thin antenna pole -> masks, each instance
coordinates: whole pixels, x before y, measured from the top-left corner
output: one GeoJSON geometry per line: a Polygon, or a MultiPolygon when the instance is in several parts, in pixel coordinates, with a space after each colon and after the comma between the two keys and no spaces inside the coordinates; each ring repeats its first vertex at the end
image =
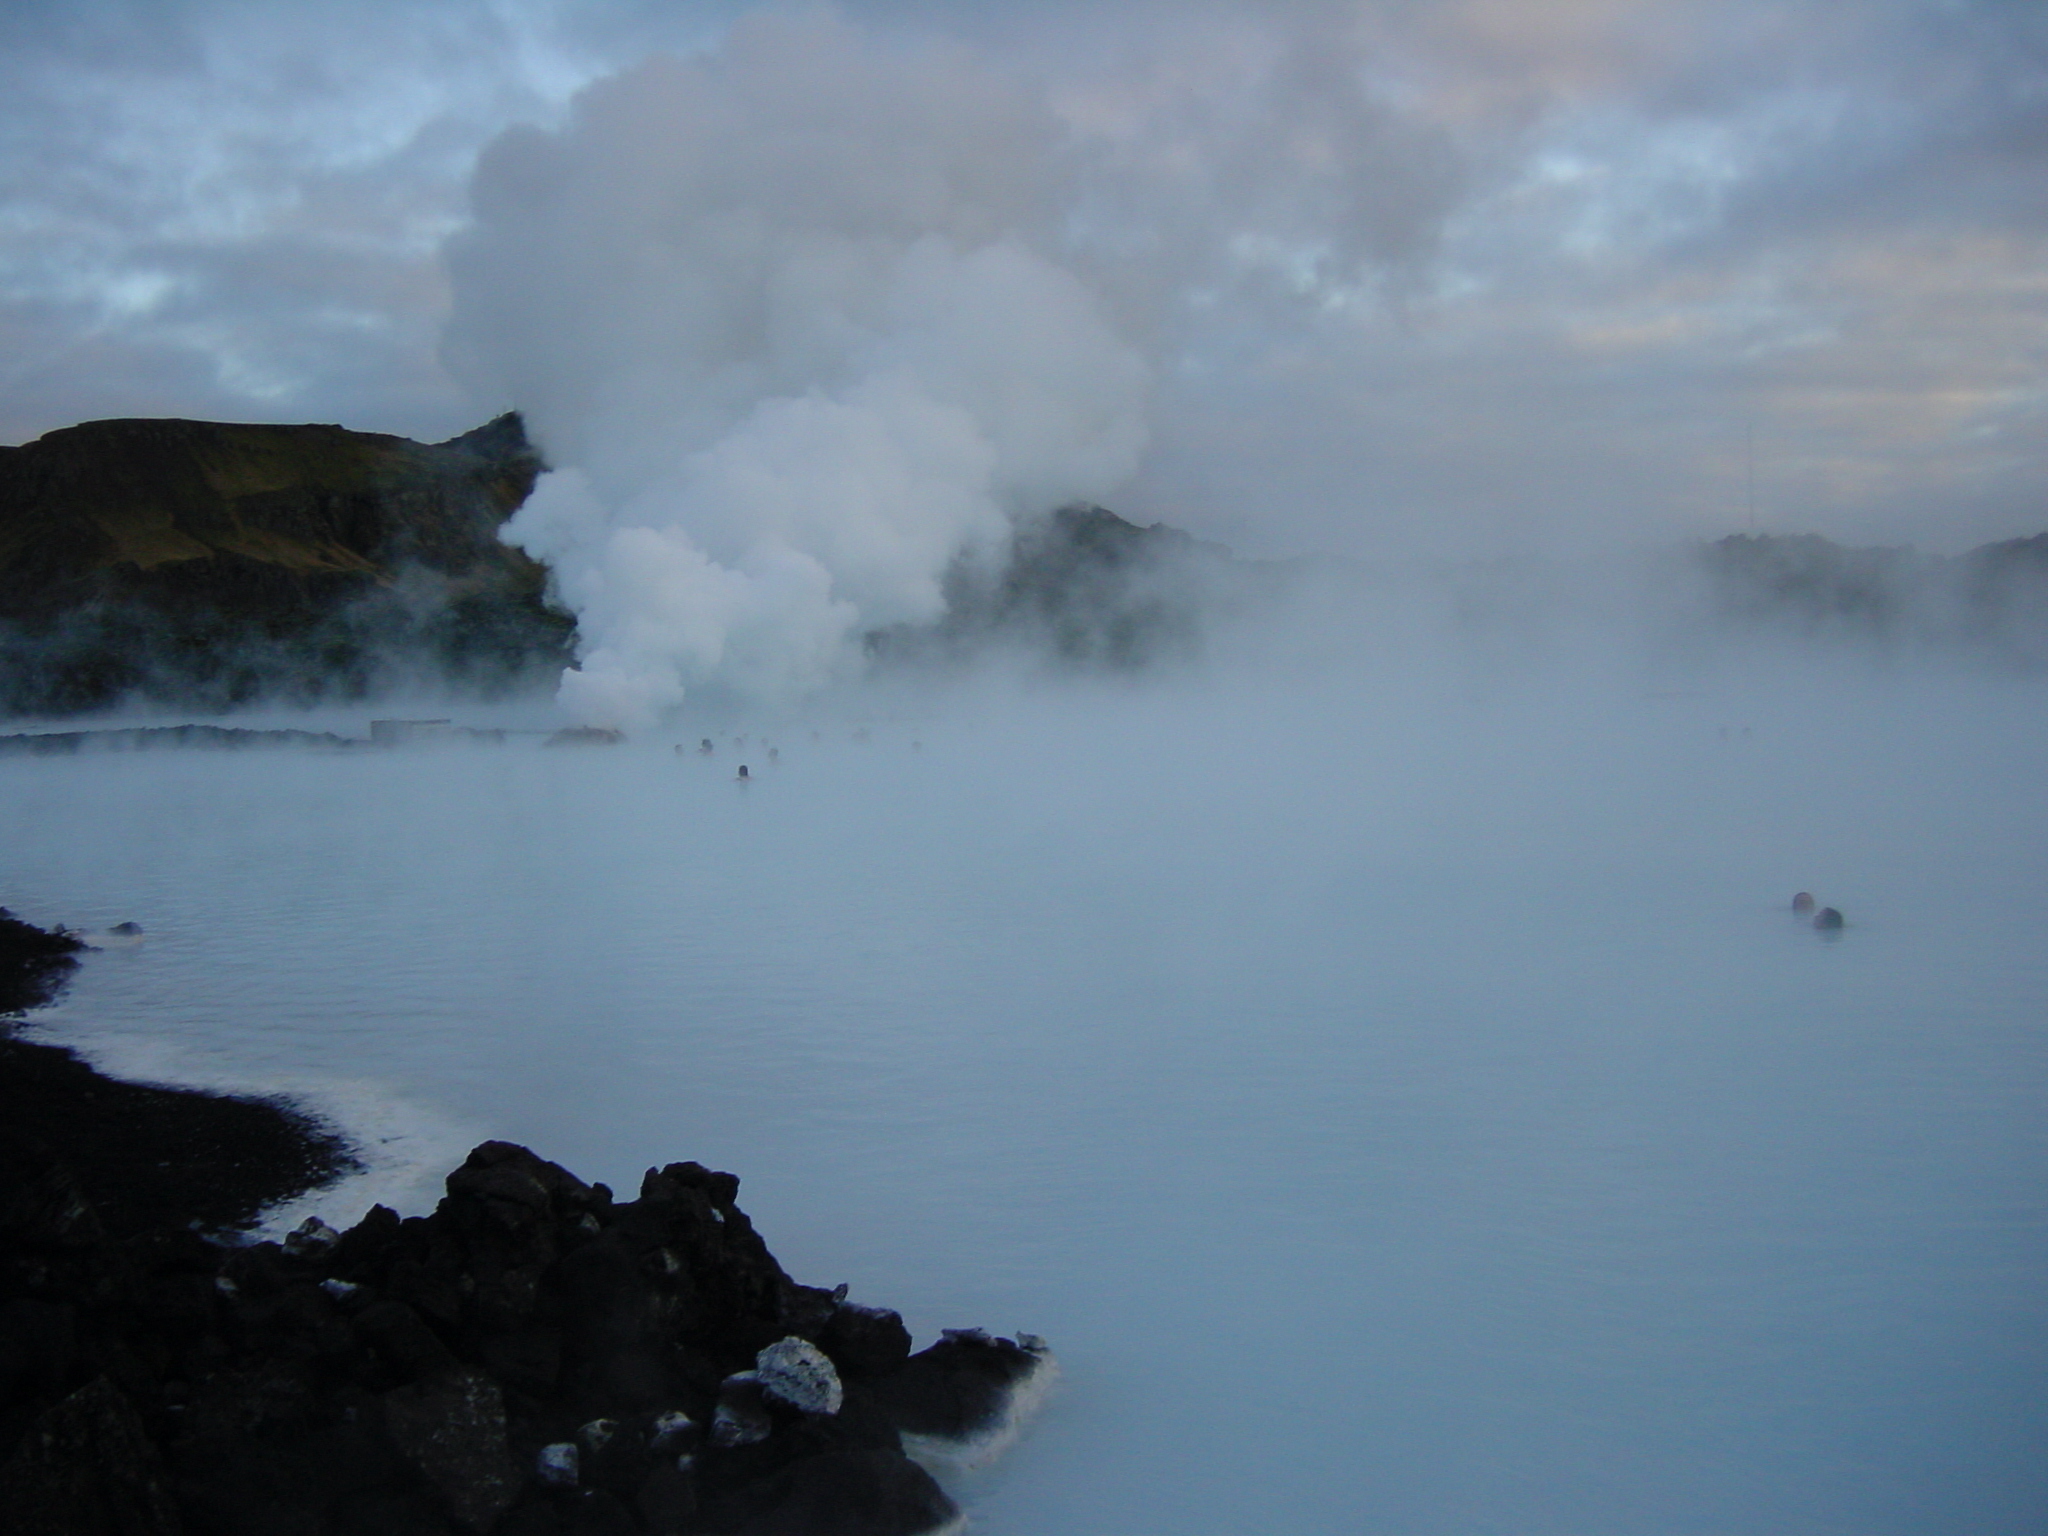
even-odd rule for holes
{"type": "Polygon", "coordinates": [[[1752,537],[1756,531],[1756,518],[1754,460],[1754,426],[1752,420],[1746,422],[1746,473],[1748,528],[1752,537]]]}

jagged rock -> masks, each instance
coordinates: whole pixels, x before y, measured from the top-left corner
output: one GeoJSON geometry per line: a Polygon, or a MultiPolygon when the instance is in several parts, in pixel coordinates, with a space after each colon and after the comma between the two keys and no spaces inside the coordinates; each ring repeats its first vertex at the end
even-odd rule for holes
{"type": "Polygon", "coordinates": [[[399,1301],[387,1299],[373,1304],[355,1317],[351,1325],[356,1340],[392,1376],[401,1381],[412,1381],[439,1376],[455,1369],[458,1362],[445,1343],[411,1306],[399,1301]]]}
{"type": "Polygon", "coordinates": [[[752,1371],[728,1376],[721,1385],[712,1422],[711,1444],[722,1449],[751,1445],[766,1439],[772,1431],[773,1421],[766,1399],[766,1391],[758,1375],[752,1371]]]}
{"type": "Polygon", "coordinates": [[[691,1475],[671,1460],[656,1467],[648,1476],[636,1495],[635,1505],[650,1536],[673,1536],[683,1530],[697,1507],[696,1491],[691,1475]]]}
{"type": "Polygon", "coordinates": [[[897,1451],[846,1448],[795,1461],[716,1505],[719,1529],[735,1536],[816,1536],[825,1531],[837,1536],[924,1536],[955,1527],[960,1510],[924,1469],[897,1451]]]}
{"type": "MultiPolygon", "coordinates": [[[[163,1445],[178,1498],[196,1527],[230,1533],[309,1527],[375,1503],[399,1527],[535,1533],[593,1529],[917,1536],[958,1514],[934,1482],[904,1456],[900,1432],[978,1431],[1038,1354],[1008,1341],[966,1332],[907,1360],[896,1351],[900,1319],[789,1280],[734,1202],[738,1180],[687,1162],[649,1171],[639,1200],[625,1204],[516,1145],[484,1143],[448,1179],[448,1195],[431,1216],[406,1220],[378,1207],[347,1232],[217,1251],[196,1239],[163,1250],[164,1273],[130,1274],[82,1201],[62,1192],[0,1207],[54,1254],[68,1241],[108,1288],[78,1318],[91,1337],[150,1352],[172,1436],[163,1445]],[[818,1340],[835,1336],[875,1372],[846,1377],[818,1340]],[[552,1359],[547,1369],[512,1364],[537,1349],[552,1359]]],[[[10,1380],[41,1397],[66,1384],[77,1348],[32,1360],[29,1337],[59,1338],[51,1301],[0,1294],[0,1361],[10,1380]]]]}
{"type": "MultiPolygon", "coordinates": [[[[688,1162],[650,1170],[630,1203],[511,1143],[484,1143],[452,1174],[433,1214],[408,1220],[381,1206],[343,1233],[307,1223],[288,1240],[221,1247],[130,1202],[117,1225],[104,1219],[94,1186],[0,1120],[0,1515],[29,1530],[152,1536],[185,1528],[228,1536],[300,1530],[558,1536],[577,1531],[923,1536],[958,1516],[944,1492],[904,1454],[903,1432],[980,1425],[1037,1351],[968,1333],[909,1358],[900,1318],[789,1279],[736,1203],[738,1179],[688,1162]]],[[[94,1093],[121,1088],[70,1062],[94,1093]]]]}
{"type": "Polygon", "coordinates": [[[0,1505],[8,1531],[18,1536],[181,1536],[183,1526],[164,1480],[160,1458],[129,1400],[102,1375],[67,1397],[32,1422],[0,1469],[0,1505]]]}
{"type": "Polygon", "coordinates": [[[952,1442],[968,1442],[999,1431],[1019,1401],[1019,1393],[1054,1366],[1043,1341],[1026,1334],[1031,1346],[976,1330],[946,1330],[940,1341],[910,1358],[899,1369],[874,1381],[871,1389],[893,1422],[905,1434],[952,1442]]]}
{"type": "Polygon", "coordinates": [[[395,1388],[383,1396],[385,1424],[396,1448],[438,1492],[455,1518],[473,1531],[487,1532],[514,1502],[519,1484],[507,1446],[505,1409],[498,1384],[478,1369],[458,1369],[423,1383],[395,1388]]]}
{"type": "Polygon", "coordinates": [[[648,1448],[653,1454],[672,1456],[682,1453],[695,1443],[699,1433],[699,1425],[687,1414],[677,1410],[656,1414],[649,1428],[648,1448]]]}
{"type": "Polygon", "coordinates": [[[899,1314],[891,1310],[841,1302],[834,1310],[818,1340],[823,1349],[843,1371],[858,1374],[878,1374],[900,1365],[910,1354],[912,1339],[899,1314]]]}
{"type": "Polygon", "coordinates": [[[318,1256],[334,1246],[340,1235],[317,1217],[310,1217],[284,1239],[286,1251],[296,1257],[305,1258],[318,1256]]]}

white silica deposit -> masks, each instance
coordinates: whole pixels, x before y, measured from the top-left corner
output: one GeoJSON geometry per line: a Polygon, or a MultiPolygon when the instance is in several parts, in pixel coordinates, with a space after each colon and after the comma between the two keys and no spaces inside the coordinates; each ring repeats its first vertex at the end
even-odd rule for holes
{"type": "Polygon", "coordinates": [[[763,1348],[757,1355],[756,1374],[765,1393],[806,1414],[837,1415],[843,1403],[843,1387],[832,1361],[814,1344],[799,1337],[787,1337],[763,1348]]]}

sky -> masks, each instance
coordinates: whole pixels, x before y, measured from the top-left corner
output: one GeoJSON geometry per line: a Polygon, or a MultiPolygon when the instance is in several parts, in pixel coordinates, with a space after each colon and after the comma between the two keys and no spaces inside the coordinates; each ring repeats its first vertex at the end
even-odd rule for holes
{"type": "MultiPolygon", "coordinates": [[[[1071,284],[1143,375],[1140,447],[1074,483],[1138,521],[1164,520],[1256,555],[1487,557],[1770,531],[1951,550],[2048,529],[2048,8],[2033,0],[1419,0],[1010,4],[851,0],[838,9],[769,15],[933,85],[929,134],[985,133],[1005,238],[1071,284]]],[[[477,231],[479,199],[497,198],[499,249],[520,247],[500,168],[555,140],[700,180],[723,150],[590,136],[588,104],[681,60],[722,68],[763,7],[620,0],[367,0],[347,7],[248,0],[14,0],[0,12],[0,441],[19,442],[80,420],[129,415],[338,423],[432,441],[458,433],[546,386],[550,355],[484,359],[509,326],[553,327],[561,295],[527,272],[528,313],[513,314],[477,231]]],[[[533,225],[539,246],[604,251],[612,231],[533,225]]],[[[758,133],[743,115],[723,128],[651,122],[646,132],[758,133]]]]}

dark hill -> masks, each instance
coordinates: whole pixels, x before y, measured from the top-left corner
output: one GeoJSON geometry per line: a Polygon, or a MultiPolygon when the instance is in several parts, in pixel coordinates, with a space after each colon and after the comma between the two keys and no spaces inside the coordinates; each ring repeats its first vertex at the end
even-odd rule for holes
{"type": "Polygon", "coordinates": [[[573,620],[545,604],[545,569],[497,539],[498,526],[524,499],[543,466],[514,414],[436,446],[324,425],[274,426],[159,420],[92,421],[0,452],[0,711],[57,714],[99,709],[131,697],[215,709],[270,698],[294,702],[361,697],[393,683],[446,681],[496,693],[553,673],[569,659],[573,620]]]}
{"type": "Polygon", "coordinates": [[[1711,607],[1721,618],[1812,639],[1960,647],[2031,669],[2048,666],[2048,533],[1980,546],[1956,557],[1925,553],[1906,547],[1846,547],[1815,535],[1735,535],[1698,547],[1698,559],[1707,579],[1711,607]]]}
{"type": "Polygon", "coordinates": [[[1098,505],[1074,504],[1018,525],[1007,561],[991,570],[967,558],[956,560],[943,581],[948,612],[935,626],[901,626],[868,635],[869,653],[889,662],[965,657],[996,643],[1040,654],[1060,665],[1118,671],[1200,655],[1210,625],[1277,593],[1288,573],[1279,565],[1238,559],[1230,550],[1161,523],[1139,526],[1098,505]]]}

